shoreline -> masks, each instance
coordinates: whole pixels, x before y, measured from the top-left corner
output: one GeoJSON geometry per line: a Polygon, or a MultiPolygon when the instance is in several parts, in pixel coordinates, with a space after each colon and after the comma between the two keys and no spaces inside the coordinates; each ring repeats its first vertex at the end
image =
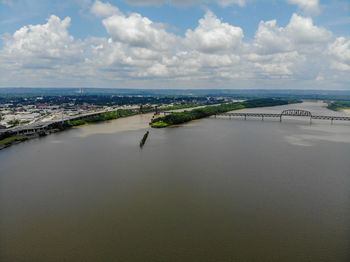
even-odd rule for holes
{"type": "MultiPolygon", "coordinates": [[[[84,126],[92,125],[96,125],[96,124],[105,122],[107,123],[116,120],[130,117],[138,115],[147,114],[145,113],[140,113],[136,114],[133,114],[120,116],[116,118],[112,119],[84,123],[79,125],[67,126],[60,128],[54,128],[47,130],[45,134],[32,134],[27,136],[23,135],[18,139],[10,139],[10,141],[3,143],[7,138],[0,140],[0,150],[2,150],[9,147],[13,145],[19,144],[25,141],[50,135],[54,133],[61,132],[71,129],[78,128],[80,128],[84,126]]],[[[13,138],[13,136],[12,136],[8,138],[13,138]]]]}
{"type": "Polygon", "coordinates": [[[350,115],[350,109],[342,109],[341,111],[348,115],[350,115]]]}

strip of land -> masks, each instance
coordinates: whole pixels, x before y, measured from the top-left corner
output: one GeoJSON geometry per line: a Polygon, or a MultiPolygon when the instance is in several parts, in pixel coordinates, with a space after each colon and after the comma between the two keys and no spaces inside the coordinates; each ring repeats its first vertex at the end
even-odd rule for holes
{"type": "Polygon", "coordinates": [[[350,109],[344,109],[341,111],[345,112],[345,113],[350,115],[350,109]]]}
{"type": "Polygon", "coordinates": [[[11,146],[11,145],[19,143],[28,139],[29,138],[27,138],[23,136],[12,136],[14,137],[9,137],[2,140],[0,140],[0,150],[7,147],[11,146]]]}
{"type": "Polygon", "coordinates": [[[266,107],[282,105],[290,104],[295,103],[300,103],[301,101],[294,99],[274,99],[269,98],[265,99],[257,99],[240,102],[223,104],[216,106],[209,106],[201,108],[190,110],[192,111],[178,112],[174,113],[161,117],[153,119],[151,125],[154,128],[162,128],[174,125],[185,123],[193,120],[202,118],[217,114],[245,108],[266,107]]]}
{"type": "Polygon", "coordinates": [[[176,110],[180,109],[191,108],[196,107],[203,106],[206,104],[200,103],[187,103],[189,104],[185,104],[169,106],[159,108],[159,110],[163,111],[176,110]]]}
{"type": "Polygon", "coordinates": [[[347,110],[350,110],[350,101],[335,101],[337,102],[333,102],[329,104],[328,104],[327,108],[331,110],[337,111],[342,110],[344,110],[344,112],[350,112],[347,110]]]}
{"type": "Polygon", "coordinates": [[[129,116],[138,114],[139,112],[133,110],[127,109],[118,109],[118,110],[111,112],[102,113],[97,115],[92,116],[77,120],[71,121],[64,123],[64,128],[78,126],[97,122],[110,120],[117,119],[121,117],[129,116]]]}
{"type": "MultiPolygon", "coordinates": [[[[137,110],[125,109],[117,109],[119,110],[108,112],[103,112],[91,115],[83,116],[68,120],[60,121],[55,121],[51,123],[47,123],[45,126],[33,127],[31,131],[31,129],[25,129],[26,127],[23,127],[24,129],[4,130],[0,133],[0,150],[2,149],[29,139],[35,138],[57,132],[65,130],[74,127],[94,123],[104,121],[111,120],[134,115],[141,113],[137,110]]],[[[142,113],[148,112],[152,109],[145,109],[142,113]]]]}
{"type": "MultiPolygon", "coordinates": [[[[57,132],[62,131],[74,127],[84,125],[91,124],[103,121],[113,120],[118,118],[131,116],[143,113],[153,112],[156,109],[147,107],[139,110],[131,109],[118,109],[114,111],[105,112],[101,112],[85,115],[80,116],[80,115],[75,116],[71,119],[66,119],[62,121],[54,121],[46,123],[45,122],[45,126],[41,126],[30,128],[26,128],[29,126],[25,126],[21,129],[7,130],[3,130],[0,134],[0,150],[7,147],[21,142],[30,139],[35,138],[57,132]]],[[[160,111],[171,110],[176,110],[197,107],[202,106],[205,104],[197,103],[190,103],[188,104],[176,105],[164,107],[159,109],[160,111]]]]}

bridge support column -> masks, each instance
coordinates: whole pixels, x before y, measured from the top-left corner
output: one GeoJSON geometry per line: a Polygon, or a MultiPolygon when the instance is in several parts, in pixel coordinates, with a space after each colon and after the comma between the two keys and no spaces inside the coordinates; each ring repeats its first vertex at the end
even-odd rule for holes
{"type": "Polygon", "coordinates": [[[245,113],[244,117],[245,121],[247,117],[245,113]]]}
{"type": "Polygon", "coordinates": [[[262,121],[264,121],[264,116],[262,114],[262,121]]]}
{"type": "Polygon", "coordinates": [[[331,118],[331,125],[333,125],[334,118],[331,118]]]}

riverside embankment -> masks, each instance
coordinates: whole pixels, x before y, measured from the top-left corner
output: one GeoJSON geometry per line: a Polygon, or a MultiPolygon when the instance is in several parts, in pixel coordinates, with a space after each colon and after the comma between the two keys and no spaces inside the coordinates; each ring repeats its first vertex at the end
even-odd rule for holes
{"type": "MultiPolygon", "coordinates": [[[[10,146],[27,140],[44,136],[69,129],[69,128],[106,121],[127,117],[139,114],[145,114],[157,110],[153,107],[148,108],[146,107],[139,107],[141,108],[127,109],[117,109],[106,111],[95,112],[74,116],[60,120],[43,122],[38,122],[28,125],[8,129],[0,130],[0,150],[10,146]]],[[[157,109],[159,111],[170,110],[193,109],[193,108],[203,106],[203,104],[197,104],[194,103],[190,104],[170,106],[157,109]]]]}
{"type": "MultiPolygon", "coordinates": [[[[97,112],[74,116],[69,118],[58,121],[40,122],[25,126],[2,130],[0,130],[0,150],[23,141],[34,138],[51,134],[56,132],[63,131],[70,128],[83,125],[116,119],[130,116],[145,112],[146,111],[140,112],[139,110],[131,109],[118,109],[116,110],[97,112]]],[[[151,110],[147,110],[147,112],[151,110]]]]}
{"type": "Polygon", "coordinates": [[[347,114],[350,115],[350,109],[343,109],[342,111],[347,114]]]}

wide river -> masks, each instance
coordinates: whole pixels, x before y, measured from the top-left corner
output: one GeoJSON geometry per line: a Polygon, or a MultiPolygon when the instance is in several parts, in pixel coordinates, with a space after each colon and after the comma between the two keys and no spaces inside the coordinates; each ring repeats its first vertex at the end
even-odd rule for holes
{"type": "MultiPolygon", "coordinates": [[[[313,120],[311,126],[308,119],[284,119],[281,124],[278,120],[207,118],[176,127],[156,130],[152,129],[143,150],[138,147],[152,115],[148,114],[78,128],[29,141],[0,151],[0,262],[95,262],[99,261],[136,262],[285,262],[319,262],[350,262],[350,123],[313,120]]],[[[279,112],[288,108],[299,108],[309,110],[315,114],[341,114],[327,110],[321,102],[306,102],[302,104],[245,110],[249,112],[279,112]]]]}

